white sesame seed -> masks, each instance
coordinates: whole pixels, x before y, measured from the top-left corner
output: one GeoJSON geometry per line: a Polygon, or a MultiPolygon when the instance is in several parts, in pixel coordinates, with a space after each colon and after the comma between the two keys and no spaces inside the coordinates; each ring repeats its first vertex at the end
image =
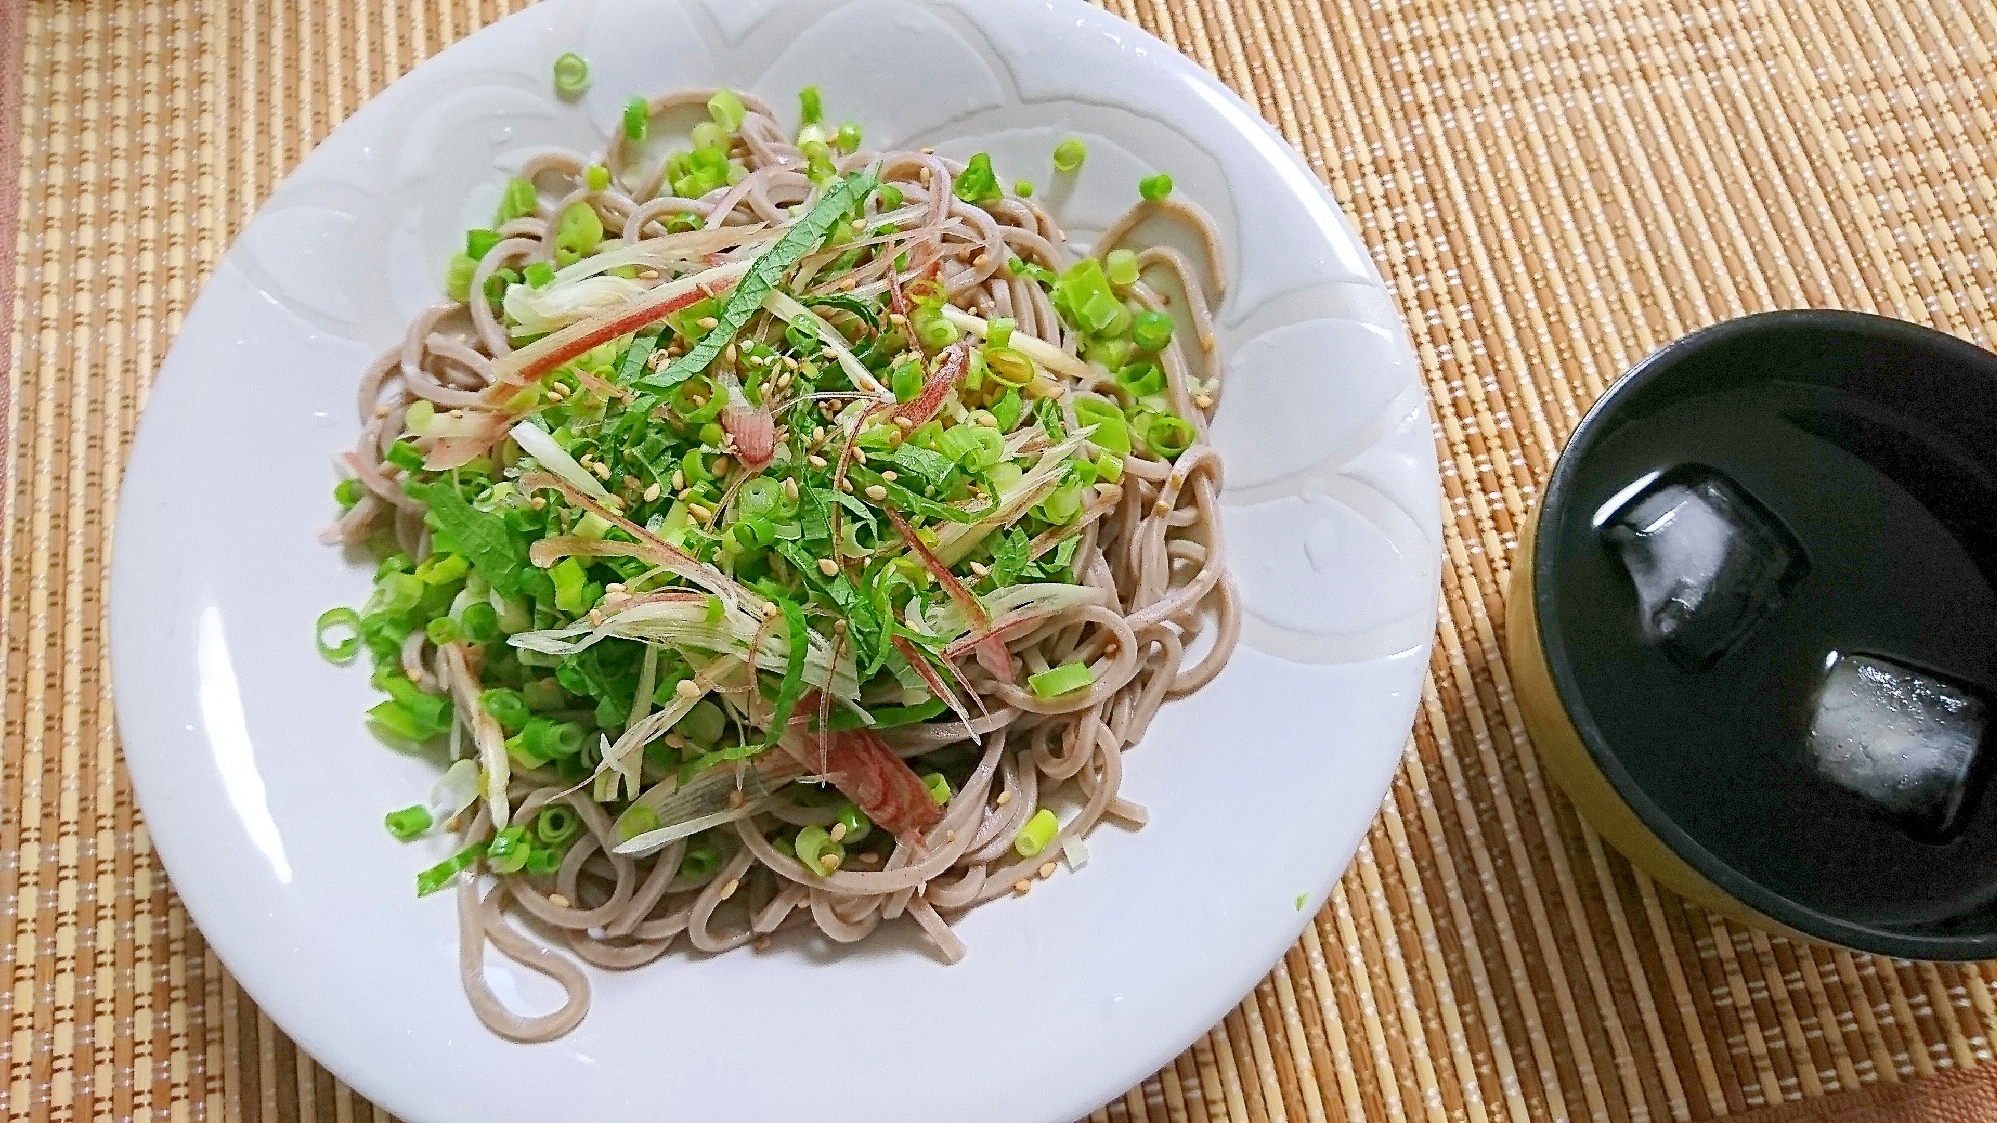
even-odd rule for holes
{"type": "Polygon", "coordinates": [[[868,462],[868,458],[864,449],[856,447],[853,450],[853,458],[856,463],[864,465],[868,462]]]}
{"type": "Polygon", "coordinates": [[[688,512],[694,519],[705,522],[709,517],[711,512],[707,508],[700,504],[696,503],[688,503],[688,512]]]}
{"type": "Polygon", "coordinates": [[[646,269],[639,272],[639,278],[645,280],[656,280],[660,275],[656,270],[646,269]]]}
{"type": "Polygon", "coordinates": [[[545,497],[536,496],[531,499],[529,504],[532,509],[537,510],[542,510],[546,508],[547,504],[545,497]]]}
{"type": "Polygon", "coordinates": [[[730,898],[740,887],[740,880],[739,879],[732,879],[722,887],[719,897],[720,900],[725,900],[730,898]]]}
{"type": "Polygon", "coordinates": [[[864,490],[867,497],[878,502],[886,499],[888,493],[886,487],[879,484],[869,486],[864,490]]]}
{"type": "Polygon", "coordinates": [[[1051,878],[1056,871],[1056,864],[1050,861],[1040,866],[1037,872],[1040,878],[1045,879],[1051,878]]]}
{"type": "Polygon", "coordinates": [[[1022,895],[1026,894],[1032,888],[1032,883],[1029,879],[1023,878],[1014,883],[1013,888],[1016,893],[1022,895]]]}
{"type": "Polygon", "coordinates": [[[550,904],[561,909],[567,909],[571,907],[570,901],[562,893],[553,893],[548,895],[547,899],[550,904]]]}
{"type": "Polygon", "coordinates": [[[684,679],[679,681],[675,688],[676,694],[682,698],[696,698],[702,693],[702,689],[694,679],[684,679]]]}
{"type": "Polygon", "coordinates": [[[784,491],[787,499],[792,502],[796,502],[799,499],[800,493],[798,484],[795,478],[787,478],[784,483],[784,491]]]}
{"type": "Polygon", "coordinates": [[[836,870],[841,862],[841,855],[834,853],[828,853],[821,856],[818,861],[820,866],[828,872],[836,870]]]}
{"type": "Polygon", "coordinates": [[[836,574],[839,568],[836,562],[829,558],[822,558],[818,560],[818,567],[823,575],[830,577],[836,574]]]}
{"type": "Polygon", "coordinates": [[[1212,397],[1208,395],[1203,394],[1195,396],[1193,400],[1195,405],[1202,410],[1211,409],[1214,403],[1212,397]]]}
{"type": "Polygon", "coordinates": [[[855,489],[851,479],[841,477],[838,482],[839,490],[850,494],[855,489]]]}
{"type": "Polygon", "coordinates": [[[671,487],[676,491],[683,489],[687,486],[684,471],[676,468],[671,478],[671,487]]]}
{"type": "Polygon", "coordinates": [[[714,317],[701,317],[697,322],[697,326],[704,330],[712,330],[718,327],[719,321],[714,317]]]}
{"type": "Polygon", "coordinates": [[[996,806],[1003,806],[1010,802],[1012,798],[1012,793],[1009,789],[1000,793],[995,802],[996,806]]]}
{"type": "Polygon", "coordinates": [[[898,473],[892,470],[887,470],[882,472],[882,479],[889,482],[895,482],[898,478],[898,473]]]}
{"type": "Polygon", "coordinates": [[[912,418],[898,415],[894,419],[894,423],[903,430],[911,430],[915,427],[915,423],[912,418]]]}
{"type": "Polygon", "coordinates": [[[956,833],[953,829],[952,831],[946,831],[945,838],[946,843],[954,843],[957,837],[956,833]]]}
{"type": "Polygon", "coordinates": [[[762,607],[761,612],[762,616],[766,619],[773,619],[779,614],[779,610],[776,604],[772,602],[765,602],[762,607]]]}
{"type": "Polygon", "coordinates": [[[828,833],[829,839],[834,842],[839,842],[843,840],[847,833],[846,825],[842,822],[834,824],[832,828],[828,833]]]}
{"type": "Polygon", "coordinates": [[[651,502],[655,501],[660,497],[661,491],[660,485],[656,481],[644,490],[643,497],[646,502],[651,502]]]}
{"type": "Polygon", "coordinates": [[[828,462],[825,458],[814,453],[807,456],[807,462],[815,469],[823,470],[828,466],[828,462]]]}
{"type": "Polygon", "coordinates": [[[968,566],[974,575],[981,578],[989,575],[990,571],[988,567],[976,562],[973,562],[968,566]]]}

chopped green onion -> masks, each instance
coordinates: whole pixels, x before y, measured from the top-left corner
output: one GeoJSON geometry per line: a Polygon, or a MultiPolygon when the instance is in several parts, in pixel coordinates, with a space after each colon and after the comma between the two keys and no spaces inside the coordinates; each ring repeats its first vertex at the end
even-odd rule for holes
{"type": "Polygon", "coordinates": [[[391,445],[384,458],[390,465],[410,471],[417,471],[422,468],[423,454],[412,444],[405,440],[398,440],[391,445]]]}
{"type": "Polygon", "coordinates": [[[1133,284],[1139,279],[1140,273],[1136,254],[1128,249],[1118,249],[1110,252],[1105,259],[1106,271],[1111,284],[1120,288],[1127,287],[1133,284]]]}
{"type": "Polygon", "coordinates": [[[480,707],[509,733],[521,730],[530,720],[529,706],[521,694],[513,690],[501,687],[487,690],[480,695],[480,707]]]}
{"type": "Polygon", "coordinates": [[[368,493],[365,485],[355,478],[346,478],[339,481],[333,489],[334,500],[344,509],[349,509],[368,493]]]}
{"type": "Polygon", "coordinates": [[[1074,400],[1074,410],[1078,426],[1084,427],[1095,426],[1088,439],[1097,448],[1120,457],[1130,452],[1130,437],[1125,417],[1119,408],[1112,403],[1100,399],[1077,396],[1074,400]]]}
{"type": "Polygon", "coordinates": [[[907,361],[897,365],[890,371],[890,387],[898,402],[905,403],[913,401],[920,395],[924,382],[922,367],[918,361],[907,361]]]}
{"type": "Polygon", "coordinates": [[[973,155],[965,170],[958,176],[953,191],[957,198],[967,203],[975,204],[994,201],[1003,197],[993,169],[990,155],[984,151],[973,155]]]}
{"type": "Polygon", "coordinates": [[[982,473],[995,466],[1004,455],[1005,439],[995,428],[971,424],[959,424],[947,429],[939,442],[938,451],[970,472],[982,473]]]}
{"type": "Polygon", "coordinates": [[[408,841],[427,831],[433,824],[432,813],[424,806],[419,804],[387,813],[384,817],[384,826],[398,841],[408,841]]]}
{"type": "Polygon", "coordinates": [[[835,146],[844,154],[850,154],[858,149],[862,140],[862,130],[858,124],[848,120],[840,125],[834,139],[835,146]]]}
{"type": "Polygon", "coordinates": [[[555,270],[551,263],[546,261],[536,261],[525,266],[523,270],[523,278],[529,287],[536,290],[544,288],[554,280],[555,270]]]}
{"type": "Polygon", "coordinates": [[[691,137],[697,151],[714,150],[726,151],[731,143],[730,134],[718,124],[710,121],[697,124],[692,130],[691,137]]]}
{"type": "Polygon", "coordinates": [[[926,316],[919,313],[914,317],[917,327],[917,335],[924,346],[931,350],[940,350],[947,347],[959,338],[961,332],[956,325],[938,314],[926,316]]]}
{"type": "Polygon", "coordinates": [[[1056,170],[1065,173],[1072,173],[1082,165],[1087,155],[1086,145],[1079,138],[1069,137],[1061,142],[1054,150],[1053,161],[1056,170]]]}
{"type": "Polygon", "coordinates": [[[583,57],[573,52],[563,54],[556,59],[553,70],[555,87],[561,94],[572,97],[582,93],[589,87],[590,77],[588,63],[583,57]]]}
{"type": "Polygon", "coordinates": [[[904,194],[899,188],[892,184],[882,184],[874,192],[877,208],[881,211],[888,211],[900,208],[904,201],[904,194]]]}
{"type": "Polygon", "coordinates": [[[458,874],[471,867],[485,854],[487,847],[485,843],[477,843],[465,848],[444,861],[420,873],[416,880],[417,896],[426,896],[444,887],[458,874]]]}
{"type": "Polygon", "coordinates": [[[628,840],[658,829],[660,824],[657,814],[652,808],[643,803],[632,803],[615,821],[616,830],[622,839],[628,840]]]}
{"type": "Polygon", "coordinates": [[[439,646],[453,642],[459,638],[459,625],[448,616],[440,616],[428,622],[424,629],[430,641],[439,646]]]}
{"type": "Polygon", "coordinates": [[[577,201],[566,208],[558,220],[553,239],[554,247],[558,263],[566,257],[570,261],[587,256],[596,251],[603,238],[604,230],[601,220],[594,208],[584,201],[577,201]]]}
{"type": "Polygon", "coordinates": [[[561,850],[544,847],[537,847],[530,851],[524,871],[533,876],[551,876],[559,872],[563,855],[561,850]]]}
{"type": "Polygon", "coordinates": [[[415,569],[414,575],[427,585],[434,586],[450,584],[464,578],[470,569],[469,561],[461,555],[454,553],[439,553],[433,555],[415,569]]]}
{"type": "Polygon", "coordinates": [[[725,612],[725,607],[721,599],[718,595],[710,593],[705,597],[705,622],[710,626],[716,625],[722,622],[725,612]]]}
{"type": "Polygon", "coordinates": [[[1174,185],[1171,177],[1167,174],[1161,173],[1141,179],[1139,183],[1139,193],[1144,200],[1156,202],[1163,199],[1171,193],[1174,185]]]}
{"type": "Polygon", "coordinates": [[[544,718],[533,718],[526,723],[521,734],[523,750],[543,760],[571,756],[580,751],[586,738],[585,729],[575,722],[554,722],[544,718]]]}
{"type": "Polygon", "coordinates": [[[734,133],[741,128],[746,116],[746,109],[738,94],[729,89],[723,87],[708,99],[707,106],[710,116],[714,122],[730,133],[734,133]]]}
{"type": "Polygon", "coordinates": [[[460,615],[459,625],[466,638],[476,643],[485,643],[497,638],[500,632],[498,611],[490,604],[480,600],[466,606],[460,615]]]}
{"type": "Polygon", "coordinates": [[[1147,442],[1154,453],[1167,460],[1175,459],[1191,447],[1197,435],[1193,427],[1186,421],[1173,414],[1162,413],[1154,416],[1145,432],[1147,442]]]}
{"type": "Polygon", "coordinates": [[[710,878],[719,870],[722,860],[718,848],[705,834],[690,840],[680,864],[679,877],[691,881],[698,881],[710,878]]]}
{"type": "Polygon", "coordinates": [[[1093,672],[1087,663],[1074,662],[1063,664],[1029,676],[1028,686],[1035,695],[1044,698],[1057,697],[1088,686],[1095,681],[1093,672]]]}
{"type": "Polygon", "coordinates": [[[505,239],[498,232],[488,229],[476,228],[467,230],[465,237],[466,254],[476,262],[481,261],[498,243],[505,239]]]}
{"type": "Polygon", "coordinates": [[[1073,320],[1091,333],[1121,334],[1112,330],[1120,316],[1126,317],[1130,314],[1112,290],[1099,261],[1091,256],[1081,260],[1061,274],[1055,290],[1056,299],[1067,306],[1073,320]]]}
{"type": "Polygon", "coordinates": [[[988,369],[997,381],[1010,387],[1024,387],[1033,382],[1035,372],[1032,362],[1024,353],[1009,347],[986,347],[983,352],[988,369]]]}
{"type": "Polygon", "coordinates": [[[820,124],[823,119],[822,99],[819,89],[815,86],[806,86],[799,91],[801,114],[801,124],[808,126],[820,124]]]}
{"type": "Polygon", "coordinates": [[[382,598],[380,610],[395,616],[406,613],[418,605],[427,591],[425,583],[413,574],[394,573],[387,576],[379,582],[378,591],[382,598]]]}
{"type": "Polygon", "coordinates": [[[1015,182],[1013,190],[1015,195],[1021,198],[1030,198],[1034,192],[1034,186],[1031,181],[1022,179],[1015,182]]]}
{"type": "Polygon", "coordinates": [[[1168,314],[1148,310],[1136,316],[1131,331],[1132,342],[1141,350],[1154,353],[1160,351],[1170,343],[1174,328],[1174,322],[1168,314]]]}
{"type": "Polygon", "coordinates": [[[510,826],[498,832],[486,847],[486,858],[493,873],[503,875],[517,872],[525,866],[530,848],[524,826],[510,826]]]}
{"type": "Polygon", "coordinates": [[[357,656],[361,643],[360,637],[361,617],[353,608],[343,606],[330,609],[319,616],[315,624],[316,643],[321,656],[334,664],[348,664],[357,656]],[[329,642],[328,633],[342,629],[348,631],[346,637],[329,642]]]}
{"type": "Polygon", "coordinates": [[[1135,397],[1141,398],[1161,392],[1165,388],[1166,378],[1158,364],[1149,361],[1122,367],[1116,374],[1116,382],[1135,397]]]}
{"type": "Polygon", "coordinates": [[[591,164],[585,170],[585,184],[590,190],[597,191],[607,190],[611,183],[611,176],[608,168],[601,164],[591,164]]]}
{"type": "Polygon", "coordinates": [[[947,778],[940,773],[929,773],[921,776],[922,782],[939,805],[947,805],[953,793],[947,778]]]}
{"type": "Polygon", "coordinates": [[[369,718],[395,736],[408,741],[426,741],[434,732],[424,723],[420,721],[399,703],[391,700],[380,703],[368,711],[369,718]]]}
{"type": "Polygon", "coordinates": [[[1059,831],[1059,823],[1053,812],[1043,807],[1035,812],[1021,828],[1014,840],[1014,849],[1023,857],[1031,858],[1041,853],[1059,831]]]}
{"type": "Polygon", "coordinates": [[[726,729],[726,716],[719,706],[707,699],[701,699],[674,726],[675,731],[703,748],[711,746],[720,740],[726,729]]]}
{"type": "Polygon", "coordinates": [[[578,834],[581,824],[580,816],[567,804],[555,803],[545,806],[538,814],[535,821],[535,834],[542,842],[551,845],[559,845],[578,834]]]}
{"type": "Polygon", "coordinates": [[[1005,348],[1009,346],[1011,336],[1016,328],[1016,321],[1009,317],[997,317],[988,321],[985,338],[988,346],[995,348],[1005,348]]]}
{"type": "Polygon", "coordinates": [[[794,844],[794,850],[799,861],[814,874],[823,877],[837,869],[844,857],[843,845],[831,841],[827,830],[823,827],[812,825],[801,828],[794,844]]]}
{"type": "Polygon", "coordinates": [[[871,834],[872,826],[871,821],[857,805],[848,801],[840,807],[835,820],[836,824],[845,828],[839,840],[842,845],[856,844],[864,840],[871,834]]]}
{"type": "Polygon", "coordinates": [[[462,303],[468,301],[470,297],[471,287],[479,262],[467,254],[459,252],[451,258],[447,265],[445,280],[446,295],[452,301],[462,303]]]}
{"type": "Polygon", "coordinates": [[[1114,339],[1100,339],[1090,342],[1084,350],[1083,356],[1086,361],[1098,364],[1112,371],[1120,369],[1128,363],[1134,350],[1133,344],[1127,339],[1116,338],[1114,339]]]}
{"type": "Polygon", "coordinates": [[[649,104],[645,98],[634,95],[627,101],[623,111],[622,124],[625,137],[632,142],[641,142],[646,139],[650,114],[649,104]]]}
{"type": "Polygon", "coordinates": [[[513,177],[508,181],[495,217],[495,226],[501,226],[517,218],[533,216],[538,213],[539,205],[538,191],[530,180],[520,177],[513,177]]]}

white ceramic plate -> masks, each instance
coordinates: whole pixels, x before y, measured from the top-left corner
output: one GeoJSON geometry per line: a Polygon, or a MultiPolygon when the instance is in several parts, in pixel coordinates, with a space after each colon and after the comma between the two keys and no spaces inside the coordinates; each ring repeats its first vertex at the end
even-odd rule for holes
{"type": "MultiPolygon", "coordinates": [[[[126,474],[113,573],[114,667],[121,732],[150,831],[193,918],[252,996],[295,1040],[360,1092],[411,1121],[667,1117],[704,1120],[1072,1120],[1144,1078],[1224,1015],[1294,940],[1355,851],[1396,766],[1420,691],[1435,614],[1440,533],[1435,459],[1425,400],[1403,329],[1366,252],[1316,179],[1274,132],[1212,78],[1144,33],[1078,1],[984,3],[577,0],[539,4],[446,50],[369,103],[302,164],[234,245],[185,323],[154,389],[126,474]],[[971,954],[948,968],[908,929],[843,951],[794,935],[766,954],[674,955],[635,973],[593,972],[594,1008],[579,1030],[553,1044],[516,1046],[485,1031],[460,995],[452,900],[414,898],[410,879],[449,845],[393,843],[380,815],[427,792],[435,766],[390,752],[365,733],[366,671],[328,667],[312,649],[312,620],[328,606],[364,599],[370,574],[313,540],[330,513],[331,457],[354,439],[357,375],[438,292],[440,268],[466,226],[483,224],[505,173],[538,146],[599,151],[627,95],[712,82],[749,88],[781,108],[814,82],[834,118],[861,120],[871,144],[993,151],[1002,176],[1051,184],[1050,148],[1070,132],[1087,137],[1091,156],[1071,189],[1046,195],[1080,242],[1129,202],[1139,175],[1160,168],[1217,217],[1237,279],[1218,312],[1231,373],[1214,433],[1228,460],[1225,526],[1248,617],[1244,643],[1217,682],[1166,712],[1131,756],[1124,791],[1152,811],[1144,831],[1098,830],[1088,867],[971,913],[958,927],[971,954]],[[595,85],[573,105],[553,97],[549,67],[567,49],[590,59],[595,85]]],[[[493,965],[495,987],[541,1009],[554,994],[537,976],[493,965]]]]}

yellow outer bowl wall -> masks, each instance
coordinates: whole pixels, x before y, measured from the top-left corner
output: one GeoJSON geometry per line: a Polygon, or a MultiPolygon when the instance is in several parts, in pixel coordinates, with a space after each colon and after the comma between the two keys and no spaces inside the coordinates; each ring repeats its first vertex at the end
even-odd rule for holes
{"type": "Polygon", "coordinates": [[[1747,925],[1815,943],[1821,942],[1753,909],[1707,879],[1649,827],[1614,786],[1580,736],[1553,683],[1537,619],[1536,546],[1541,508],[1536,504],[1521,537],[1512,572],[1506,612],[1507,635],[1506,646],[1513,684],[1528,730],[1544,766],[1599,835],[1658,882],[1705,909],[1747,925]]]}

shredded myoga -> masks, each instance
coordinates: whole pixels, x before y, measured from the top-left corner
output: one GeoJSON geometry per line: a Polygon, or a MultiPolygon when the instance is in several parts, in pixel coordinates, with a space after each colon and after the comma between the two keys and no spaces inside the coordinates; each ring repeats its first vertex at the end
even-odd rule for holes
{"type": "MultiPolygon", "coordinates": [[[[816,89],[803,90],[797,133],[753,96],[709,88],[632,101],[603,159],[542,154],[506,185],[492,227],[472,230],[447,269],[447,292],[360,381],[360,440],[347,454],[327,543],[371,552],[378,566],[369,601],[321,617],[318,644],[335,663],[369,652],[384,699],[367,716],[390,741],[434,745],[452,761],[427,800],[385,816],[395,837],[455,836],[456,853],[417,876],[418,894],[456,889],[463,985],[481,1020],[506,1038],[545,1042],[577,1026],[590,1001],[583,963],[624,970],[655,961],[682,937],[699,952],[724,952],[804,924],[843,944],[907,917],[954,963],[966,950],[949,925],[968,909],[1087,862],[1086,837],[1105,820],[1141,827],[1146,810],[1119,795],[1125,757],[1162,705],[1215,678],[1236,643],[1240,606],[1224,565],[1218,502],[1223,466],[1206,436],[1222,382],[1206,288],[1225,290],[1213,223],[1158,174],[1135,184],[1135,205],[1078,259],[1028,183],[1001,184],[985,153],[962,165],[929,151],[866,151],[857,125],[826,126],[816,89]],[[510,1010],[485,984],[487,948],[556,981],[567,997],[552,1013],[510,1010]],[[1168,245],[1124,246],[1147,219],[1181,224],[1204,249],[1203,269],[1168,245]],[[665,120],[705,113],[686,148],[648,160],[665,120]]],[[[1056,177],[1075,174],[1087,149],[1072,138],[1051,153],[1056,177]]]]}

